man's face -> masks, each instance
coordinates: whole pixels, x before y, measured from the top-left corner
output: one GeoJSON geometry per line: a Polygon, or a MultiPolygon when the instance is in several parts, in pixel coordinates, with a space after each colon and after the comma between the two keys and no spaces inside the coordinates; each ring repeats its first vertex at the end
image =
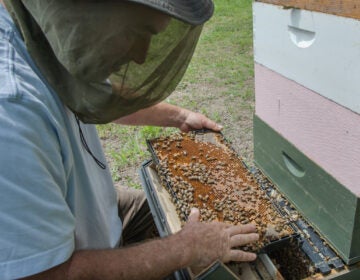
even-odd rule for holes
{"type": "Polygon", "coordinates": [[[143,5],[136,4],[122,3],[120,16],[114,21],[119,21],[119,28],[121,25],[121,33],[117,34],[115,33],[99,52],[99,55],[108,56],[112,54],[114,59],[110,68],[112,72],[116,72],[123,65],[131,61],[141,65],[145,62],[148,50],[153,36],[165,30],[171,19],[171,17],[156,10],[143,5]]]}
{"type": "Polygon", "coordinates": [[[165,30],[169,23],[171,19],[171,17],[160,12],[156,10],[140,5],[136,5],[139,7],[134,11],[138,14],[139,20],[138,24],[138,29],[133,33],[134,39],[132,46],[128,53],[129,58],[136,63],[143,64],[145,61],[148,49],[151,41],[151,37],[165,30]]]}
{"type": "Polygon", "coordinates": [[[56,38],[50,42],[54,52],[59,60],[70,73],[79,79],[90,82],[96,82],[103,81],[108,78],[111,74],[117,72],[122,66],[127,64],[132,61],[138,64],[144,64],[150,44],[152,36],[165,30],[170,21],[171,17],[156,10],[143,5],[130,3],[123,1],[72,1],[62,3],[62,14],[58,17],[49,17],[50,26],[55,30],[54,34],[64,34],[61,41],[56,38]]]}

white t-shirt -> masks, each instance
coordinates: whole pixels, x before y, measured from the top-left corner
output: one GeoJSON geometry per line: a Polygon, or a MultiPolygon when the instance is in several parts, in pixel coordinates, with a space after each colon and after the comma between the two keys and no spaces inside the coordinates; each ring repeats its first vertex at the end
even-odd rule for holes
{"type": "MultiPolygon", "coordinates": [[[[100,168],[81,143],[79,129],[73,113],[65,107],[41,75],[28,54],[21,38],[6,10],[0,4],[0,279],[11,279],[23,277],[41,272],[64,262],[71,256],[74,250],[81,249],[112,248],[118,246],[122,225],[118,216],[116,195],[109,170],[100,168]]],[[[102,162],[106,162],[95,126],[81,124],[85,139],[93,154],[102,162]]]]}

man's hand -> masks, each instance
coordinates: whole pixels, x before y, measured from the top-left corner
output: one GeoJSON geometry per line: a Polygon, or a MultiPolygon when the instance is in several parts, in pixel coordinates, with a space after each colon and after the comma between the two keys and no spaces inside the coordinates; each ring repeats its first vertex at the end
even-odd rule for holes
{"type": "Polygon", "coordinates": [[[182,109],[183,118],[184,120],[180,125],[179,129],[184,132],[186,132],[197,129],[208,129],[216,131],[220,131],[222,128],[222,126],[211,120],[202,114],[194,112],[184,109],[182,109]]]}
{"type": "Polygon", "coordinates": [[[256,259],[256,254],[254,253],[247,252],[234,248],[254,242],[258,240],[260,236],[256,233],[256,228],[254,224],[240,225],[234,225],[218,222],[205,223],[198,220],[200,215],[198,209],[193,208],[187,222],[184,227],[179,233],[186,244],[192,248],[190,260],[191,260],[190,267],[205,267],[209,265],[214,261],[219,260],[225,263],[232,261],[252,261],[256,259]]]}

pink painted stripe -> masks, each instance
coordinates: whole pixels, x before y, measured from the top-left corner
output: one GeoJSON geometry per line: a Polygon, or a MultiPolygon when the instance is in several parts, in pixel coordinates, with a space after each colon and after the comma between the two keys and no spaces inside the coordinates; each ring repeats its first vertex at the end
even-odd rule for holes
{"type": "Polygon", "coordinates": [[[256,63],[255,70],[256,114],[286,139],[292,143],[302,152],[355,194],[360,198],[360,115],[349,110],[290,80],[280,75],[261,65],[256,63]]]}

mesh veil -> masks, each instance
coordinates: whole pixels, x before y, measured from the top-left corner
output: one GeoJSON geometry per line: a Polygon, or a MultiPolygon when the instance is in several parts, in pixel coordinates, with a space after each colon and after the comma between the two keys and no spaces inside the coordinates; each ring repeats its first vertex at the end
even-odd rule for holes
{"type": "MultiPolygon", "coordinates": [[[[106,123],[155,104],[163,100],[171,94],[181,79],[186,70],[194,51],[203,26],[192,26],[176,19],[172,19],[164,31],[152,37],[145,63],[137,64],[132,61],[125,63],[108,77],[102,81],[84,79],[71,73],[66,63],[62,63],[61,55],[71,52],[75,43],[77,49],[75,53],[79,60],[75,57],[75,63],[87,58],[81,57],[85,53],[90,53],[89,60],[96,56],[96,52],[100,48],[91,48],[96,44],[105,44],[100,39],[87,36],[70,36],[76,32],[80,14],[86,15],[90,13],[74,13],[74,17],[67,17],[67,24],[53,20],[52,14],[61,19],[61,12],[68,16],[69,10],[64,10],[65,4],[84,3],[83,9],[103,1],[39,0],[5,0],[6,6],[22,34],[29,51],[44,76],[62,100],[84,123],[106,123]]],[[[98,14],[92,15],[87,26],[91,30],[96,30],[102,27],[96,19],[107,16],[106,9],[92,9],[98,14]]],[[[108,36],[113,32],[118,32],[115,26],[108,25],[102,32],[108,36]]],[[[101,70],[101,66],[106,64],[108,57],[103,61],[99,60],[93,70],[101,70]]],[[[114,4],[118,1],[105,1],[108,5],[114,4]]],[[[124,27],[124,39],[128,31],[124,27]]],[[[91,61],[85,61],[89,66],[91,61]]],[[[107,22],[112,25],[112,20],[107,22]]],[[[114,57],[110,59],[118,59],[114,57]]]]}

